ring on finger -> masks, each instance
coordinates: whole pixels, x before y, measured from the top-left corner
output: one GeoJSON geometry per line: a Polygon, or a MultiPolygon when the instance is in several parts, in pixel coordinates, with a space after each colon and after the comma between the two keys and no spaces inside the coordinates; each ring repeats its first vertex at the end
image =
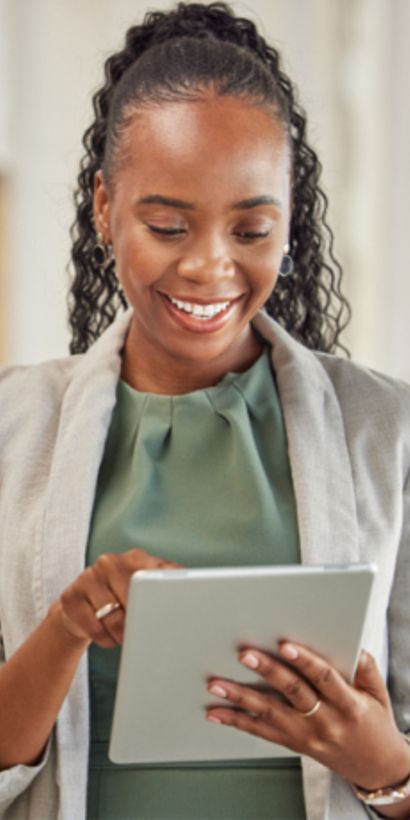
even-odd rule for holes
{"type": "Polygon", "coordinates": [[[103,619],[116,610],[121,607],[121,604],[117,601],[113,602],[109,602],[95,611],[95,617],[99,620],[103,619]]]}
{"type": "Polygon", "coordinates": [[[305,712],[304,712],[297,710],[298,714],[304,717],[310,717],[314,715],[319,709],[322,703],[321,699],[318,699],[314,705],[311,709],[305,712]]]}

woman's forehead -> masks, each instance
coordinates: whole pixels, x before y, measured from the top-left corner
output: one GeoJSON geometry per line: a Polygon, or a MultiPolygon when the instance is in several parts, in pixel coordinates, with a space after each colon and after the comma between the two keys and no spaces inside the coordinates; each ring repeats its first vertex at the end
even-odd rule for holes
{"type": "Polygon", "coordinates": [[[121,140],[119,176],[130,181],[143,178],[161,181],[184,179],[186,183],[204,184],[214,179],[220,188],[222,180],[235,180],[241,185],[241,179],[254,178],[264,180],[270,185],[290,172],[290,151],[283,126],[270,112],[237,98],[220,97],[202,100],[167,103],[160,106],[145,106],[132,116],[121,140]]]}

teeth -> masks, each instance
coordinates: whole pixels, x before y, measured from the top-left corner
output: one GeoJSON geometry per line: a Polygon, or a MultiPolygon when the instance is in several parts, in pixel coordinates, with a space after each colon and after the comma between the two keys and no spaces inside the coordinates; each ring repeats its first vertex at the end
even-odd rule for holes
{"type": "Polygon", "coordinates": [[[224,310],[229,306],[230,302],[219,303],[217,304],[201,305],[192,303],[188,303],[169,297],[168,297],[172,303],[176,305],[179,309],[192,314],[198,318],[211,318],[224,310]]]}

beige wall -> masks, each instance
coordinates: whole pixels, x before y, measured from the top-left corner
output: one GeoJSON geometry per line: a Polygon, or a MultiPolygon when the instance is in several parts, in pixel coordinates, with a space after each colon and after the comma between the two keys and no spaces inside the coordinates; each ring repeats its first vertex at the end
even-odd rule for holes
{"type": "MultiPolygon", "coordinates": [[[[410,119],[410,96],[405,88],[410,69],[410,1],[401,0],[255,0],[232,3],[237,12],[255,18],[264,32],[283,52],[286,67],[300,87],[302,102],[308,110],[312,143],[319,148],[324,167],[324,183],[331,200],[330,218],[336,234],[336,249],[345,267],[347,292],[354,309],[354,320],[347,338],[355,359],[410,380],[410,328],[407,315],[410,301],[410,277],[407,272],[407,238],[410,234],[410,212],[407,201],[410,179],[410,161],[407,147],[410,119]]],[[[0,47],[2,24],[8,29],[10,87],[12,91],[11,137],[8,162],[13,184],[13,206],[11,212],[11,258],[9,268],[9,307],[8,358],[12,362],[33,361],[66,354],[68,342],[65,305],[66,287],[65,267],[69,253],[68,229],[73,217],[71,194],[81,152],[80,138],[91,117],[90,94],[100,84],[103,59],[121,44],[126,27],[140,20],[147,6],[136,0],[0,0],[0,47]]],[[[168,7],[168,2],[157,2],[148,7],[168,7]]]]}
{"type": "Polygon", "coordinates": [[[5,177],[0,174],[0,365],[5,364],[8,360],[8,355],[7,342],[9,334],[7,312],[9,300],[8,287],[8,276],[6,279],[6,273],[8,270],[8,234],[7,221],[9,210],[9,199],[7,186],[5,177]]]}

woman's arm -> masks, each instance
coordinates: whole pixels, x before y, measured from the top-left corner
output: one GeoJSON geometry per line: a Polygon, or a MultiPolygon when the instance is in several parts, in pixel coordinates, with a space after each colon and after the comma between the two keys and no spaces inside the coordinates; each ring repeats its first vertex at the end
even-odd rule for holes
{"type": "MultiPolygon", "coordinates": [[[[404,489],[403,510],[403,528],[394,581],[390,599],[389,612],[389,689],[397,724],[409,732],[410,727],[410,598],[409,594],[410,586],[410,472],[404,489]]],[[[377,811],[381,816],[410,818],[410,798],[397,805],[389,807],[378,807],[377,811]],[[401,809],[406,814],[400,814],[401,809]]]]}
{"type": "Polygon", "coordinates": [[[0,670],[0,769],[7,769],[18,764],[32,765],[36,763],[44,748],[82,656],[92,641],[105,648],[111,648],[122,642],[129,583],[132,574],[140,569],[172,568],[180,565],[149,555],[142,550],[134,549],[121,554],[103,555],[77,578],[50,607],[48,615],[0,670]],[[100,607],[113,600],[121,606],[104,620],[98,620],[94,614],[100,607]]]}
{"type": "Polygon", "coordinates": [[[19,649],[2,668],[0,672],[0,769],[6,769],[18,764],[34,765],[44,749],[81,657],[89,644],[88,640],[74,637],[64,627],[61,620],[60,605],[57,601],[50,609],[46,619],[40,624],[19,649]]]}

